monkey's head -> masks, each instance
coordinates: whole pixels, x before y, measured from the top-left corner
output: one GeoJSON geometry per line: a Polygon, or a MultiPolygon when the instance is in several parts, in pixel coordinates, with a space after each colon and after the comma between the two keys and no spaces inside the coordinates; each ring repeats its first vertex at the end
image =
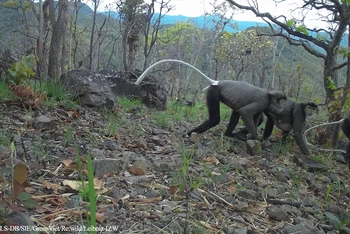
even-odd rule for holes
{"type": "Polygon", "coordinates": [[[318,114],[319,108],[318,110],[318,105],[312,102],[308,102],[306,103],[302,103],[302,104],[307,115],[312,115],[314,113],[318,114]]]}

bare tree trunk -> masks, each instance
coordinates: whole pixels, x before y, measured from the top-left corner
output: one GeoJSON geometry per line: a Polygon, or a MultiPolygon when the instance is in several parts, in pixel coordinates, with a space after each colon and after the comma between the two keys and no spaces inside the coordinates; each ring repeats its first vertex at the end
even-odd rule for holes
{"type": "Polygon", "coordinates": [[[97,9],[99,4],[99,0],[92,0],[94,3],[93,19],[92,26],[90,41],[89,54],[89,61],[88,70],[92,70],[93,57],[93,53],[94,35],[95,27],[96,23],[96,19],[97,9]]]}
{"type": "Polygon", "coordinates": [[[74,21],[73,25],[74,29],[72,33],[74,43],[73,52],[73,56],[72,54],[73,60],[73,67],[75,68],[77,64],[76,57],[77,50],[78,44],[77,36],[76,35],[77,27],[78,11],[78,0],[75,0],[74,3],[74,21]]]}
{"type": "Polygon", "coordinates": [[[44,42],[44,23],[43,8],[43,4],[42,0],[39,0],[39,36],[37,42],[37,62],[36,71],[37,75],[39,78],[43,78],[44,69],[43,64],[46,62],[43,60],[44,42]]]}
{"type": "Polygon", "coordinates": [[[56,21],[55,13],[54,0],[49,0],[49,13],[50,21],[52,29],[52,33],[50,47],[49,56],[48,75],[52,78],[56,78],[60,76],[60,61],[62,49],[61,49],[63,41],[63,33],[66,16],[68,4],[68,0],[59,0],[58,5],[58,13],[56,21]]]}
{"type": "MultiPolygon", "coordinates": [[[[347,59],[347,63],[346,78],[346,82],[343,91],[342,99],[342,103],[341,106],[343,107],[346,101],[350,83],[350,57],[348,54],[347,59]]],[[[335,129],[335,130],[332,141],[332,145],[334,148],[337,144],[339,139],[340,125],[337,125],[335,129]]],[[[350,23],[348,26],[348,47],[350,47],[350,23]]]]}

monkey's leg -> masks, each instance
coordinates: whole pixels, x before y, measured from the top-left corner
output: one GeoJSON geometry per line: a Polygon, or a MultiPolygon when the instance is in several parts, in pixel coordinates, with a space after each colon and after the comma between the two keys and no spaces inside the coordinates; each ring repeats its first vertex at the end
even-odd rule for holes
{"type": "Polygon", "coordinates": [[[310,154],[305,143],[303,138],[303,134],[302,134],[298,132],[296,134],[294,131],[293,137],[297,144],[303,154],[308,155],[310,154]]]}
{"type": "Polygon", "coordinates": [[[258,137],[256,126],[256,125],[254,122],[254,115],[260,112],[261,107],[258,106],[258,104],[252,103],[240,109],[239,112],[246,127],[246,128],[250,134],[251,133],[254,139],[257,139],[258,137]]]}
{"type": "Polygon", "coordinates": [[[225,135],[225,136],[234,137],[235,135],[234,133],[233,135],[233,130],[234,130],[238,122],[240,117],[239,113],[238,113],[234,111],[232,111],[232,112],[229,123],[226,130],[225,135]]]}
{"type": "Polygon", "coordinates": [[[303,110],[302,110],[301,106],[297,107],[296,107],[293,112],[293,137],[297,144],[303,154],[308,155],[310,154],[307,148],[306,144],[304,140],[303,134],[305,119],[304,115],[302,113],[303,110]]]}
{"type": "Polygon", "coordinates": [[[263,113],[258,113],[253,116],[254,123],[256,127],[256,129],[262,124],[263,120],[263,113]]]}
{"type": "Polygon", "coordinates": [[[265,127],[263,135],[263,140],[265,140],[270,136],[271,136],[273,130],[274,124],[273,118],[269,115],[270,114],[265,113],[267,117],[267,120],[265,124],[265,127]]]}
{"type": "Polygon", "coordinates": [[[210,86],[207,93],[207,103],[209,115],[209,119],[196,128],[195,128],[187,133],[188,136],[190,136],[192,132],[201,133],[202,133],[215,126],[220,123],[220,107],[219,90],[218,86],[210,86]]]}
{"type": "MultiPolygon", "coordinates": [[[[349,110],[345,116],[344,115],[344,120],[341,126],[342,130],[348,139],[350,140],[350,112],[349,110]]],[[[349,166],[350,168],[350,143],[348,143],[348,144],[345,156],[345,160],[346,162],[349,166]]]]}
{"type": "Polygon", "coordinates": [[[345,160],[349,167],[350,167],[350,143],[348,143],[348,144],[345,156],[345,160]]]}

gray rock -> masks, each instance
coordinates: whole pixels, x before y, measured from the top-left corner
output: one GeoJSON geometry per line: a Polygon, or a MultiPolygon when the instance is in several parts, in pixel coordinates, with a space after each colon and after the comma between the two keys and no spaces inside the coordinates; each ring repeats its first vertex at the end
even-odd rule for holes
{"type": "Polygon", "coordinates": [[[92,159],[105,159],[106,157],[103,151],[97,148],[93,148],[91,149],[90,150],[90,154],[91,152],[92,159]]]}
{"type": "Polygon", "coordinates": [[[148,165],[145,159],[143,158],[141,158],[136,160],[132,163],[133,167],[135,167],[141,169],[144,171],[146,171],[148,167],[148,165]]]}
{"type": "Polygon", "coordinates": [[[318,207],[317,203],[309,196],[306,196],[303,201],[303,205],[307,207],[318,207]]]}
{"type": "Polygon", "coordinates": [[[262,149],[261,142],[257,140],[247,140],[246,143],[247,149],[250,155],[255,156],[253,155],[258,155],[262,153],[262,149]]]}
{"type": "Polygon", "coordinates": [[[41,116],[36,117],[34,121],[33,126],[36,129],[52,129],[54,125],[53,120],[48,117],[44,115],[39,115],[41,116]]]}
{"type": "Polygon", "coordinates": [[[302,224],[298,224],[293,226],[288,226],[284,227],[283,232],[286,234],[311,234],[312,232],[306,227],[302,224]]]}
{"type": "Polygon", "coordinates": [[[225,226],[223,229],[226,234],[248,234],[248,229],[246,228],[237,228],[230,226],[225,226]]]}
{"type": "Polygon", "coordinates": [[[92,161],[95,175],[99,177],[101,177],[106,174],[110,173],[117,174],[121,172],[123,168],[124,164],[125,163],[121,160],[111,159],[98,159],[92,161]]]}
{"type": "Polygon", "coordinates": [[[115,151],[119,149],[119,148],[118,144],[114,142],[109,140],[105,140],[102,144],[104,147],[111,151],[115,151]]]}
{"type": "Polygon", "coordinates": [[[269,188],[266,190],[266,194],[268,198],[274,198],[278,197],[279,192],[278,189],[274,188],[269,188]]]}
{"type": "Polygon", "coordinates": [[[69,199],[69,201],[64,205],[68,208],[76,208],[80,206],[81,205],[79,199],[81,198],[77,195],[72,195],[74,196],[70,196],[69,199]]]}
{"type": "Polygon", "coordinates": [[[115,95],[136,98],[140,98],[146,106],[160,110],[166,110],[167,104],[167,92],[164,86],[160,85],[159,81],[153,77],[149,75],[147,75],[140,85],[133,84],[142,73],[139,71],[135,71],[132,73],[129,72],[124,74],[114,71],[105,71],[101,71],[100,73],[113,84],[112,91],[115,95]]]}
{"type": "Polygon", "coordinates": [[[248,190],[243,191],[238,193],[238,195],[244,198],[250,199],[253,200],[257,200],[258,196],[258,193],[256,191],[247,189],[248,190]]]}
{"type": "Polygon", "coordinates": [[[135,159],[138,158],[138,154],[134,152],[130,151],[124,151],[123,153],[122,151],[122,156],[123,160],[127,162],[133,161],[137,160],[135,159]]]}
{"type": "Polygon", "coordinates": [[[66,87],[68,87],[68,91],[70,94],[79,98],[82,104],[89,106],[99,107],[103,106],[108,108],[112,108],[115,104],[116,96],[112,91],[110,82],[102,75],[95,73],[91,71],[83,70],[72,70],[62,75],[61,79],[66,87]]]}
{"type": "Polygon", "coordinates": [[[113,187],[111,191],[112,193],[112,197],[118,199],[120,199],[124,197],[127,193],[128,192],[124,189],[117,187],[113,187]]]}
{"type": "MultiPolygon", "coordinates": [[[[30,227],[34,227],[34,223],[33,221],[28,214],[22,211],[13,211],[8,217],[4,217],[4,219],[7,219],[9,224],[12,226],[30,227]]],[[[33,231],[14,231],[10,233],[19,234],[36,234],[39,232],[33,231]]]]}
{"type": "Polygon", "coordinates": [[[289,220],[289,218],[286,212],[281,208],[277,206],[273,205],[267,208],[267,214],[269,217],[278,221],[285,221],[289,220]]]}
{"type": "Polygon", "coordinates": [[[272,143],[268,140],[266,140],[262,142],[262,149],[264,149],[264,150],[272,147],[272,143]]]}

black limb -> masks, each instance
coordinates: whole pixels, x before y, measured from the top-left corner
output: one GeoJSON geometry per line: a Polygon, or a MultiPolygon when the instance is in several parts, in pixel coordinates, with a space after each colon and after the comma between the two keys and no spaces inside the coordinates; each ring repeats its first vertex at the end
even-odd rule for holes
{"type": "Polygon", "coordinates": [[[232,133],[234,132],[233,131],[238,123],[240,117],[239,113],[232,111],[232,112],[229,123],[226,130],[225,135],[226,136],[233,137],[236,135],[232,133]]]}
{"type": "Polygon", "coordinates": [[[248,132],[252,134],[253,138],[253,139],[257,139],[258,137],[256,126],[256,121],[250,116],[255,116],[255,115],[260,112],[255,110],[259,110],[260,108],[258,103],[252,103],[240,109],[239,112],[245,125],[248,132]]]}
{"type": "Polygon", "coordinates": [[[305,111],[301,108],[303,108],[302,105],[298,105],[293,111],[293,137],[297,144],[303,154],[308,155],[310,154],[307,148],[303,135],[304,126],[305,118],[305,111]],[[302,114],[303,112],[304,114],[304,115],[302,114]]]}
{"type": "Polygon", "coordinates": [[[207,99],[207,103],[209,115],[209,119],[204,122],[199,126],[195,128],[187,133],[189,136],[194,132],[198,133],[202,133],[215,126],[219,124],[220,120],[220,104],[219,91],[219,87],[217,86],[213,86],[213,85],[209,87],[206,98],[207,99]]]}
{"type": "MultiPolygon", "coordinates": [[[[344,115],[344,120],[341,126],[342,128],[342,130],[348,139],[350,140],[350,112],[349,110],[345,116],[344,115]]],[[[345,156],[345,160],[346,162],[349,166],[350,168],[350,143],[349,141],[347,148],[345,156]]]]}
{"type": "Polygon", "coordinates": [[[267,117],[267,120],[265,124],[265,127],[263,135],[263,140],[265,140],[269,137],[271,136],[273,129],[274,125],[274,121],[272,117],[267,113],[265,113],[267,117]]]}

